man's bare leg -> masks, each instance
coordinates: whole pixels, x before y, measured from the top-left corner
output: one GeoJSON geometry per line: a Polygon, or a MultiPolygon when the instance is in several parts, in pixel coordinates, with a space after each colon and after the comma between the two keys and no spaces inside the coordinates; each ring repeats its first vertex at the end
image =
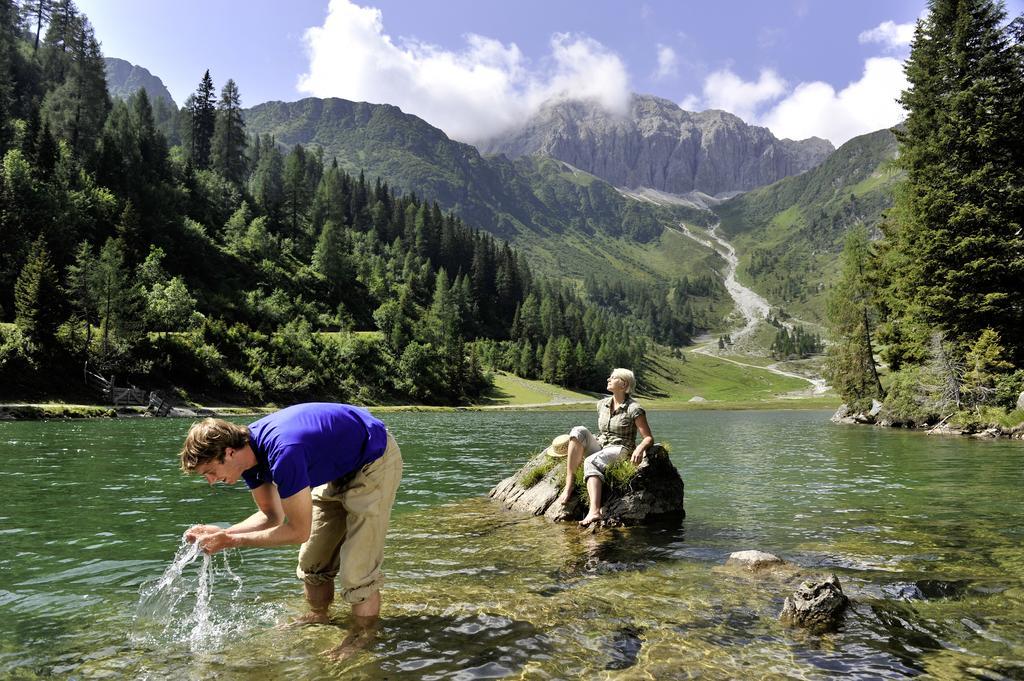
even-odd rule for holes
{"type": "Polygon", "coordinates": [[[352,622],[350,630],[341,644],[333,649],[325,651],[325,655],[337,661],[342,661],[350,657],[357,652],[366,648],[375,638],[379,625],[379,616],[381,600],[379,590],[375,592],[361,603],[352,604],[352,622]]]}
{"type": "Polygon", "coordinates": [[[557,501],[563,505],[567,504],[572,496],[574,490],[575,476],[575,472],[582,462],[584,453],[582,444],[575,438],[570,438],[568,449],[566,464],[566,476],[564,489],[557,501]]]}
{"type": "Polygon", "coordinates": [[[334,597],[334,584],[331,580],[321,584],[304,584],[305,595],[309,608],[309,612],[293,621],[293,625],[314,624],[324,624],[330,622],[329,609],[334,597]]]}

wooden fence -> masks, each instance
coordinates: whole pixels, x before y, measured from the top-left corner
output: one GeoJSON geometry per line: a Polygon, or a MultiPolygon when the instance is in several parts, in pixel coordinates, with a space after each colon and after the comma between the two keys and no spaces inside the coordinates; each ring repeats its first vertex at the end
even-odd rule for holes
{"type": "Polygon", "coordinates": [[[87,364],[84,370],[84,378],[87,385],[101,394],[104,399],[116,407],[127,406],[146,406],[155,416],[167,416],[172,408],[171,403],[155,391],[150,392],[133,386],[123,387],[116,386],[113,375],[108,379],[90,370],[87,364]]]}

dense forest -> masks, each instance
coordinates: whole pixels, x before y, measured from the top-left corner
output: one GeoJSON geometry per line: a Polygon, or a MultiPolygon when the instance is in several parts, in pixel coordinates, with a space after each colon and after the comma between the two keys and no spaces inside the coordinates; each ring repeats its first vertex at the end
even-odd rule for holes
{"type": "Polygon", "coordinates": [[[1003,4],[986,0],[931,0],[929,15],[918,23],[906,71],[910,86],[900,98],[909,115],[904,126],[895,131],[899,142],[898,166],[905,174],[895,193],[895,203],[879,223],[882,239],[872,241],[868,227],[862,224],[847,233],[840,278],[828,303],[833,339],[829,361],[829,380],[847,401],[863,409],[875,398],[883,402],[883,419],[895,424],[924,424],[952,418],[961,422],[998,422],[1015,405],[1024,386],[1024,117],[1024,16],[1008,22],[1003,4]]]}
{"type": "Polygon", "coordinates": [[[87,18],[68,0],[0,1],[0,322],[0,398],[77,397],[83,368],[150,388],[174,389],[181,397],[257,403],[319,398],[363,402],[465,403],[487,391],[490,369],[504,369],[566,385],[600,388],[604,374],[617,364],[642,370],[641,360],[650,342],[684,343],[696,329],[690,297],[704,295],[716,282],[680,280],[656,289],[664,304],[649,300],[652,289],[591,282],[581,289],[535,272],[515,249],[442,210],[430,198],[394,192],[386,180],[347,172],[316,148],[282,148],[272,137],[248,135],[242,115],[240,86],[229,78],[218,91],[208,71],[180,111],[164,102],[152,103],[142,89],[124,101],[108,97],[102,54],[87,18]]]}

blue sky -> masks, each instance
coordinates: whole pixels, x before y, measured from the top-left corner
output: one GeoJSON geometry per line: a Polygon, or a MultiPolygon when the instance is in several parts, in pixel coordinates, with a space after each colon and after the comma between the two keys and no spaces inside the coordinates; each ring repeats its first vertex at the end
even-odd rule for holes
{"type": "MultiPolygon", "coordinates": [[[[208,67],[218,88],[229,77],[237,81],[246,107],[273,99],[291,101],[307,96],[335,96],[353,100],[393,103],[443,129],[454,138],[474,142],[513,127],[551,98],[578,96],[596,98],[612,110],[623,110],[630,91],[661,96],[692,110],[724,108],[783,137],[823,136],[838,144],[852,136],[895,124],[902,114],[893,101],[904,84],[900,62],[907,56],[910,25],[924,12],[924,0],[716,0],[521,0],[499,3],[492,0],[248,0],[244,3],[225,0],[78,0],[79,8],[91,19],[105,54],[141,65],[162,78],[180,105],[208,67]]],[[[1007,3],[1011,16],[1021,13],[1024,0],[1007,3]]]]}

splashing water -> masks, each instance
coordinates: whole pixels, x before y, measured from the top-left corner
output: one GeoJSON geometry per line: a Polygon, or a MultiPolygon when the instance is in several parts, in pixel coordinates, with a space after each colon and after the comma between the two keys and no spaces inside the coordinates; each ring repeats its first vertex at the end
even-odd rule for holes
{"type": "Polygon", "coordinates": [[[210,650],[229,637],[273,622],[276,610],[268,605],[242,601],[243,580],[231,569],[228,551],[213,556],[203,553],[197,543],[189,543],[183,537],[174,559],[158,580],[142,586],[133,624],[132,638],[136,643],[149,644],[177,643],[186,645],[193,651],[210,650]],[[214,599],[214,585],[223,578],[230,580],[235,588],[219,599],[214,599]]]}

